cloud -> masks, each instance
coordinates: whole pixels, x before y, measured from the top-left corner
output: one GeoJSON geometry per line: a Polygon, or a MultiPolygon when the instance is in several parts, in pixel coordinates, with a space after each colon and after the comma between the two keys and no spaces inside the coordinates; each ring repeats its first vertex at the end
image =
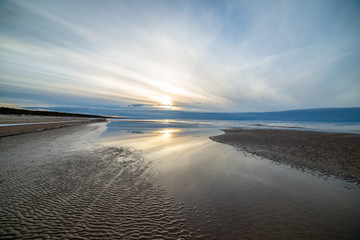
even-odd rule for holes
{"type": "MultiPolygon", "coordinates": [[[[310,2],[296,1],[179,1],[60,1],[56,2],[40,1],[3,1],[0,10],[0,65],[0,85],[11,87],[12,97],[21,99],[23,89],[45,95],[50,92],[59,96],[57,104],[65,104],[60,96],[72,96],[75,106],[80,99],[88,99],[90,104],[100,101],[107,105],[127,106],[132,104],[149,105],[159,105],[159,99],[170,98],[174,104],[184,109],[207,111],[264,111],[291,108],[356,106],[360,102],[359,69],[360,52],[358,46],[360,35],[360,16],[355,2],[323,1],[310,2]],[[203,104],[192,104],[199,101],[203,104]]],[[[40,98],[40,102],[47,104],[47,98],[40,98]]]]}

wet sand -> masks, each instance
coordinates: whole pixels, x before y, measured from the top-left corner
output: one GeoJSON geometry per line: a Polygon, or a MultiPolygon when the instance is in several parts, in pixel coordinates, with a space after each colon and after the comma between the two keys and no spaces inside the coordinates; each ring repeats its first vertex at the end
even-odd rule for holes
{"type": "Polygon", "coordinates": [[[223,130],[226,134],[210,137],[212,140],[230,145],[250,153],[278,162],[287,164],[308,171],[315,171],[327,175],[331,175],[354,182],[360,183],[360,134],[335,133],[287,130],[253,129],[230,129],[228,130],[223,130]]]}
{"type": "Polygon", "coordinates": [[[105,119],[101,119],[72,117],[56,117],[34,116],[20,116],[2,115],[0,117],[0,137],[12,136],[25,133],[41,131],[46,130],[63,127],[76,125],[83,124],[106,121],[105,119]],[[18,124],[13,126],[1,126],[4,124],[18,124]]]}
{"type": "MultiPolygon", "coordinates": [[[[0,138],[0,239],[207,239],[355,239],[359,234],[357,223],[359,215],[359,190],[345,188],[334,181],[330,184],[317,182],[318,178],[271,162],[255,156],[249,156],[230,147],[208,140],[208,134],[202,138],[182,134],[170,136],[167,131],[153,132],[149,136],[116,131],[115,138],[124,137],[124,141],[104,141],[99,139],[112,123],[95,123],[67,127],[0,138]],[[160,151],[158,155],[146,155],[149,149],[160,151]]],[[[116,122],[115,129],[124,123],[116,122]]]]}
{"type": "Polygon", "coordinates": [[[192,235],[182,214],[183,203],[174,202],[171,196],[156,183],[156,177],[150,163],[143,158],[139,152],[123,147],[105,147],[96,143],[96,139],[105,129],[105,123],[96,123],[69,127],[0,138],[0,239],[151,239],[189,239],[192,235]]]}

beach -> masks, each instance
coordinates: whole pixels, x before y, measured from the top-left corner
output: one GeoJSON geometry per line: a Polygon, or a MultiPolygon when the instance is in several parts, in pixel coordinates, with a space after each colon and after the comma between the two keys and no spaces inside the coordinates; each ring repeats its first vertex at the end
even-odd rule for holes
{"type": "Polygon", "coordinates": [[[0,137],[12,136],[15,135],[32,132],[47,130],[57,128],[69,126],[99,122],[106,121],[104,118],[94,118],[72,117],[59,117],[37,116],[25,115],[21,116],[15,115],[0,115],[0,137]]]}
{"type": "Polygon", "coordinates": [[[250,153],[278,162],[287,164],[306,171],[315,171],[321,174],[331,175],[355,182],[360,183],[360,134],[354,134],[327,132],[304,131],[292,130],[256,129],[224,129],[225,134],[211,137],[212,140],[230,145],[250,153]]]}
{"type": "MultiPolygon", "coordinates": [[[[221,132],[216,128],[201,128],[187,123],[176,129],[167,129],[168,123],[161,121],[141,121],[131,122],[121,119],[87,124],[80,124],[29,132],[0,138],[0,239],[185,239],[352,239],[359,234],[357,223],[360,215],[359,206],[360,193],[357,184],[335,179],[326,180],[314,174],[297,170],[245,151],[239,151],[230,146],[213,141],[208,138],[221,132]]],[[[284,131],[283,141],[289,137],[293,131],[284,131]]],[[[254,140],[264,139],[262,129],[254,140]]],[[[18,122],[24,122],[19,117],[18,122]]]]}
{"type": "Polygon", "coordinates": [[[194,1],[123,0],[81,1],[1,0],[0,15],[0,239],[52,239],[197,240],[360,240],[360,119],[359,48],[360,30],[359,0],[337,1],[320,0],[314,1],[268,1],[264,0],[194,1]]]}
{"type": "Polygon", "coordinates": [[[38,132],[34,132],[0,138],[0,150],[1,154],[0,169],[0,239],[32,239],[37,238],[50,239],[171,239],[190,238],[192,233],[185,226],[186,222],[181,213],[182,204],[174,202],[168,193],[156,184],[156,176],[152,174],[150,164],[137,152],[124,147],[105,147],[97,144],[95,140],[106,128],[105,123],[95,123],[67,127],[38,132]]]}

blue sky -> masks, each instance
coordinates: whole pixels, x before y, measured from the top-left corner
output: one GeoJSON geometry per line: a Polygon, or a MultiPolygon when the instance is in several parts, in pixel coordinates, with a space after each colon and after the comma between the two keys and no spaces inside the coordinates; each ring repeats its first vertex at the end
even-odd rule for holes
{"type": "Polygon", "coordinates": [[[358,1],[307,0],[269,1],[106,1],[58,1],[48,0],[17,1],[0,1],[0,103],[28,106],[48,106],[135,107],[142,105],[148,108],[173,109],[192,111],[226,111],[231,112],[254,111],[268,111],[290,109],[332,107],[358,107],[360,102],[360,5],[358,1]]]}

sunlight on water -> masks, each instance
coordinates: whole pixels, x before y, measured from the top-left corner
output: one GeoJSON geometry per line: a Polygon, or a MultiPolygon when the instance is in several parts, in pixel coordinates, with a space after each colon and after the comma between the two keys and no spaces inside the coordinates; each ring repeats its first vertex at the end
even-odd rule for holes
{"type": "Polygon", "coordinates": [[[161,130],[160,133],[162,133],[163,138],[167,138],[166,139],[171,137],[171,135],[175,132],[177,131],[174,129],[164,129],[166,130],[161,130]]]}

